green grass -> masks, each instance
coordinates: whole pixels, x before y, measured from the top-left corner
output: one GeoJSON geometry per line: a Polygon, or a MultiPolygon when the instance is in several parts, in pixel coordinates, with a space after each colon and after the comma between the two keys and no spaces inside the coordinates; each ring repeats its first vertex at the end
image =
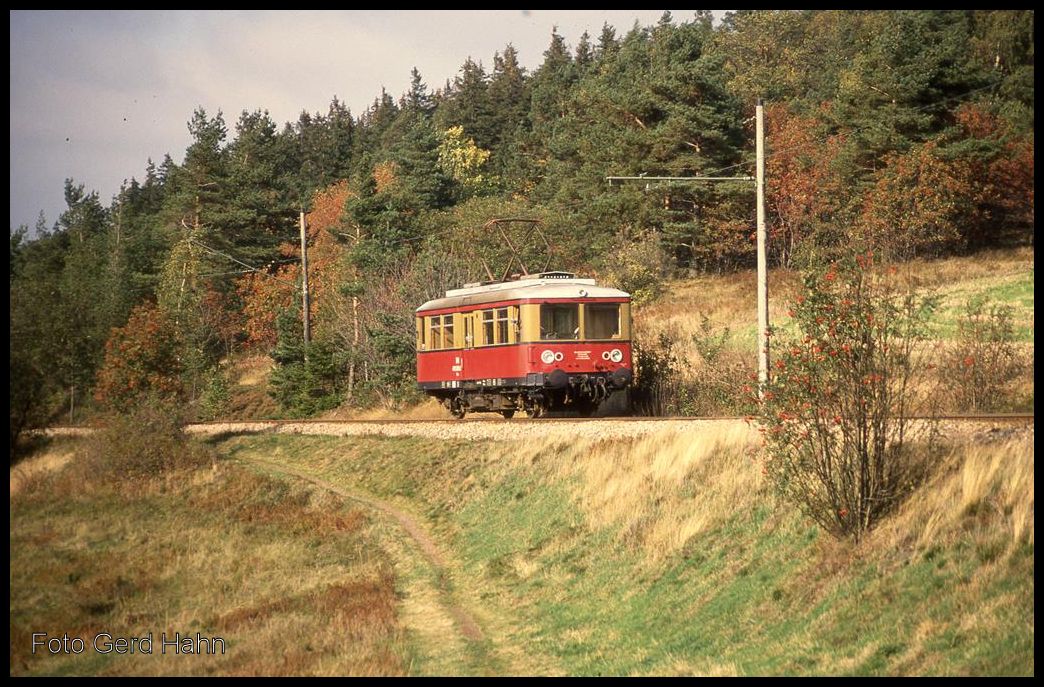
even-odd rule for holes
{"type": "MultiPolygon", "coordinates": [[[[948,342],[956,338],[958,320],[965,312],[966,303],[976,299],[987,299],[990,303],[1011,307],[1013,314],[1013,334],[1016,341],[1030,343],[1034,341],[1033,317],[1034,313],[1034,292],[1033,269],[1026,273],[1006,276],[988,280],[975,280],[965,283],[960,283],[940,291],[941,301],[929,322],[931,337],[948,342]]],[[[734,328],[730,333],[729,346],[737,350],[749,350],[757,348],[757,326],[755,322],[734,328]]],[[[793,320],[785,316],[775,318],[773,325],[778,335],[791,336],[798,334],[793,320]]]]}
{"type": "Polygon", "coordinates": [[[219,447],[223,452],[268,456],[384,496],[426,517],[458,561],[454,582],[499,630],[495,642],[549,658],[539,672],[591,675],[672,674],[840,674],[863,675],[928,674],[1033,674],[1033,546],[1024,544],[1014,556],[1000,556],[987,541],[963,535],[925,551],[898,552],[836,544],[766,494],[761,504],[690,540],[680,552],[653,563],[643,549],[639,523],[595,527],[576,502],[572,483],[551,467],[559,454],[540,454],[529,467],[499,457],[513,449],[505,445],[426,442],[416,439],[269,436],[232,439],[219,447]]]}
{"type": "Polygon", "coordinates": [[[958,285],[946,290],[941,303],[932,320],[935,336],[943,340],[951,340],[956,338],[958,330],[958,320],[964,315],[967,303],[977,299],[984,299],[989,303],[1011,308],[1014,339],[1020,342],[1032,343],[1034,339],[1033,321],[1034,311],[1034,297],[1033,268],[1025,273],[1010,275],[989,280],[980,280],[958,285]]]}

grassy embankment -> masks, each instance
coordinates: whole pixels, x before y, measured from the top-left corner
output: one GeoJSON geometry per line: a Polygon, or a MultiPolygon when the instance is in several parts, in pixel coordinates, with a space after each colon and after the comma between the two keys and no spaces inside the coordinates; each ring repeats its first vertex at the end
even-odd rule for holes
{"type": "MultiPolygon", "coordinates": [[[[438,444],[418,439],[351,439],[269,436],[230,439],[219,448],[223,454],[240,459],[259,457],[291,465],[337,483],[358,486],[429,520],[442,543],[461,561],[449,574],[496,646],[512,648],[516,654],[547,657],[537,672],[579,674],[1033,674],[1033,438],[953,449],[934,470],[931,480],[859,546],[834,542],[774,498],[751,454],[746,430],[730,430],[710,436],[656,436],[616,443],[438,444]]],[[[415,646],[419,667],[433,647],[415,646]]]]}
{"type": "Polygon", "coordinates": [[[57,441],[44,458],[55,471],[32,477],[11,496],[11,665],[13,674],[540,674],[1032,674],[1033,658],[1034,491],[1032,438],[955,448],[934,469],[932,479],[860,545],[834,542],[774,498],[752,453],[752,434],[743,426],[694,436],[668,434],[629,441],[441,442],[416,438],[342,438],[264,435],[215,441],[219,461],[150,480],[98,484],[62,456],[77,445],[57,441]],[[115,656],[32,657],[30,632],[92,637],[100,631],[125,636],[179,631],[226,638],[227,656],[115,656]],[[370,494],[426,523],[447,559],[438,567],[428,564],[412,539],[380,513],[254,461],[284,464],[356,493],[370,494]],[[465,609],[482,629],[479,641],[467,641],[447,599],[465,609]]]}
{"type": "MultiPolygon", "coordinates": [[[[911,288],[920,293],[937,295],[942,299],[933,321],[935,336],[945,339],[952,337],[956,330],[956,321],[967,301],[977,297],[987,297],[1000,304],[1013,306],[1016,340],[1032,343],[1034,315],[1033,283],[1034,253],[1032,247],[1000,251],[988,251],[976,255],[935,260],[915,260],[895,265],[894,284],[901,289],[911,288]]],[[[683,331],[697,331],[705,314],[715,328],[729,328],[737,347],[754,347],[756,343],[756,272],[748,270],[726,275],[708,275],[669,282],[664,295],[640,309],[640,319],[656,331],[673,324],[683,331]]],[[[769,271],[770,321],[785,330],[789,321],[786,312],[801,290],[801,274],[793,271],[775,269],[769,271]]]]}

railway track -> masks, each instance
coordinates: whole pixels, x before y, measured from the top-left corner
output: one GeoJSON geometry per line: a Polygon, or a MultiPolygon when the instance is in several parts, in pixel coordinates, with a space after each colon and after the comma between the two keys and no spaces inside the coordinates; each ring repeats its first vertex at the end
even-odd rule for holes
{"type": "MultiPolygon", "coordinates": [[[[537,419],[515,418],[509,420],[493,415],[487,417],[456,419],[308,420],[221,421],[194,423],[185,426],[187,433],[205,436],[270,433],[339,436],[377,435],[382,436],[416,436],[447,440],[528,440],[544,438],[568,439],[573,438],[608,439],[631,438],[658,432],[690,432],[713,428],[717,429],[754,430],[754,423],[740,416],[608,418],[546,417],[537,419]]],[[[946,434],[974,433],[986,430],[1032,430],[1034,415],[1030,413],[995,413],[975,415],[949,415],[936,417],[946,434]]],[[[84,427],[55,427],[46,431],[52,435],[87,435],[92,429],[84,427]]],[[[925,417],[911,417],[913,421],[929,419],[925,417]]]]}

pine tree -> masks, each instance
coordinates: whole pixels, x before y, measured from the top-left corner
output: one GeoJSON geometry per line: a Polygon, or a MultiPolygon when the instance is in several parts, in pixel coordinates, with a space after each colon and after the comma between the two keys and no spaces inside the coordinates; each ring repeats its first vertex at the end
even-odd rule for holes
{"type": "Polygon", "coordinates": [[[577,69],[578,75],[582,78],[592,66],[594,61],[594,53],[591,45],[589,32],[585,31],[582,35],[576,49],[575,56],[575,64],[577,69]]]}
{"type": "Polygon", "coordinates": [[[226,205],[219,230],[223,236],[225,244],[234,248],[236,257],[250,264],[259,263],[274,256],[278,245],[294,234],[297,214],[308,200],[311,190],[295,188],[294,178],[297,166],[287,145],[288,141],[277,134],[275,124],[266,111],[243,111],[236,125],[236,138],[227,148],[226,205]]]}
{"type": "Polygon", "coordinates": [[[472,138],[479,147],[488,148],[496,143],[499,133],[496,129],[490,100],[488,79],[481,64],[467,58],[454,82],[452,93],[440,109],[440,128],[446,129],[456,126],[461,126],[468,137],[472,138]]]}
{"type": "Polygon", "coordinates": [[[615,28],[605,22],[599,37],[598,45],[595,51],[595,58],[600,62],[605,62],[611,59],[615,54],[619,48],[619,42],[616,37],[616,33],[615,28]]]}

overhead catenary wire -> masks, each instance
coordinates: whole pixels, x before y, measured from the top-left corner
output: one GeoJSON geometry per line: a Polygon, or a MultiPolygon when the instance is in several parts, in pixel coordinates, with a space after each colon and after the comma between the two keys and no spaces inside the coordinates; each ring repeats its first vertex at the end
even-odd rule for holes
{"type": "MultiPolygon", "coordinates": [[[[243,268],[245,269],[220,272],[211,272],[198,275],[196,276],[203,277],[224,276],[238,274],[246,274],[259,271],[267,276],[271,276],[270,273],[254,268],[243,268]]],[[[282,260],[266,262],[266,266],[279,265],[298,262],[298,258],[290,258],[282,260]]]]}
{"type": "MultiPolygon", "coordinates": [[[[278,280],[297,286],[296,281],[289,280],[247,263],[219,250],[210,247],[194,239],[189,238],[188,241],[204,250],[232,261],[246,268],[246,272],[257,272],[278,280]]],[[[274,262],[268,264],[275,264],[274,262]]]]}

